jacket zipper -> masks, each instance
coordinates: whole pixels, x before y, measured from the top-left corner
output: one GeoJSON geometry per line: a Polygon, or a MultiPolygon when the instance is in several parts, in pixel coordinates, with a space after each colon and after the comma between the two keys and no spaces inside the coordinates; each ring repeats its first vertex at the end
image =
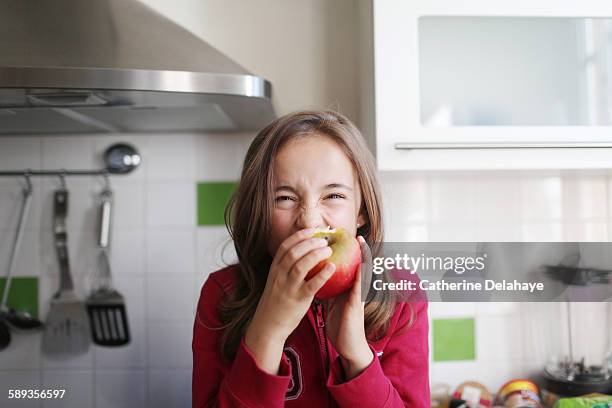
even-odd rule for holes
{"type": "Polygon", "coordinates": [[[315,312],[318,334],[320,345],[320,349],[322,352],[325,377],[327,379],[328,357],[328,352],[326,339],[325,328],[325,322],[323,316],[323,309],[322,304],[317,302],[315,305],[315,312]]]}

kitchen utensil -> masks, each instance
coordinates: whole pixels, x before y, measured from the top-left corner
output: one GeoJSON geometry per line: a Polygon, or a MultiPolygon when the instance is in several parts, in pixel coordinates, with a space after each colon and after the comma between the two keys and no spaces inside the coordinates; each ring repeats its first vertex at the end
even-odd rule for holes
{"type": "MultiPolygon", "coordinates": [[[[608,302],[570,302],[574,292],[591,288],[600,284],[591,282],[583,282],[579,284],[573,283],[569,285],[566,291],[565,312],[567,323],[554,332],[547,332],[546,336],[556,336],[560,342],[565,343],[563,348],[555,351],[551,349],[551,355],[542,375],[543,387],[549,391],[564,397],[579,396],[596,392],[607,394],[612,393],[612,367],[608,363],[612,348],[612,340],[610,336],[610,306],[608,302]]],[[[589,267],[588,263],[585,268],[589,267]]]]}
{"type": "Polygon", "coordinates": [[[10,254],[9,265],[6,275],[5,283],[0,304],[0,350],[5,349],[11,343],[11,335],[7,319],[9,310],[7,306],[8,297],[12,280],[12,275],[16,261],[16,255],[20,246],[26,219],[29,212],[31,193],[31,184],[29,178],[26,178],[27,184],[23,191],[23,195],[18,222],[18,224],[10,254]]]}
{"type": "Polygon", "coordinates": [[[130,340],[130,336],[125,303],[121,294],[113,288],[108,254],[109,250],[110,229],[113,194],[108,185],[101,193],[99,251],[94,288],[86,301],[93,341],[98,345],[107,346],[119,346],[127,344],[130,340]]]}
{"type": "Polygon", "coordinates": [[[507,382],[501,387],[497,395],[499,405],[510,408],[525,408],[534,407],[538,408],[542,407],[539,388],[536,384],[529,380],[525,379],[515,379],[507,382]]]}
{"type": "Polygon", "coordinates": [[[41,329],[43,323],[29,314],[28,312],[11,308],[7,306],[11,286],[12,278],[16,264],[17,255],[20,247],[27,218],[28,218],[32,194],[32,185],[29,177],[26,173],[26,185],[22,192],[22,203],[18,220],[18,224],[10,254],[9,265],[6,276],[6,281],[0,305],[0,320],[19,330],[41,329]]]}
{"type": "Polygon", "coordinates": [[[68,209],[68,192],[64,187],[54,192],[54,223],[55,243],[60,269],[60,286],[58,291],[52,299],[42,341],[42,351],[49,356],[75,355],[87,352],[90,344],[90,332],[87,314],[84,303],[75,295],[70,270],[68,253],[66,225],[65,221],[68,209]]]}
{"type": "Polygon", "coordinates": [[[6,318],[7,322],[14,328],[25,331],[30,330],[38,330],[43,328],[43,323],[38,319],[34,317],[26,311],[9,308],[6,318]]]}
{"type": "Polygon", "coordinates": [[[11,334],[8,326],[6,322],[4,321],[0,321],[0,351],[5,349],[6,348],[7,348],[11,341],[11,334]]]}
{"type": "Polygon", "coordinates": [[[468,406],[476,408],[487,408],[492,406],[492,394],[483,384],[473,381],[468,381],[459,385],[452,395],[452,400],[461,400],[466,401],[468,406]]]}
{"type": "Polygon", "coordinates": [[[104,156],[107,172],[114,174],[126,174],[130,172],[139,165],[141,161],[141,157],[136,148],[129,144],[123,143],[111,145],[105,152],[104,156]]]}
{"type": "Polygon", "coordinates": [[[449,408],[450,403],[451,399],[450,390],[450,386],[447,384],[433,384],[431,387],[431,408],[449,408]]]}

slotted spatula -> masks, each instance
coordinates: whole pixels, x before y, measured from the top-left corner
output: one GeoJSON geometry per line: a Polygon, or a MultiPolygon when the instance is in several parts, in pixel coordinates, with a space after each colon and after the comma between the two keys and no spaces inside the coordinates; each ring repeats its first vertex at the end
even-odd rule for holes
{"type": "Polygon", "coordinates": [[[60,269],[60,285],[59,290],[51,300],[50,309],[45,326],[42,342],[42,350],[47,356],[79,355],[88,351],[91,340],[88,318],[84,302],[75,295],[69,264],[66,225],[65,221],[68,209],[68,191],[63,188],[55,191],[54,196],[54,225],[55,243],[60,269]]]}
{"type": "Polygon", "coordinates": [[[89,315],[93,343],[103,346],[121,346],[130,342],[130,335],[125,303],[121,294],[113,288],[108,254],[110,238],[110,230],[113,194],[108,185],[101,193],[99,251],[94,288],[86,301],[89,315]]]}

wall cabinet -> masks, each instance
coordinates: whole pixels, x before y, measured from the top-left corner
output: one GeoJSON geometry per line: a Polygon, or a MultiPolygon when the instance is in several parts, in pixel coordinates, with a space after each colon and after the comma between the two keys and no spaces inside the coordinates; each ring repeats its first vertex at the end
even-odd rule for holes
{"type": "Polygon", "coordinates": [[[492,2],[487,0],[442,1],[430,0],[415,0],[407,2],[373,1],[372,8],[375,146],[378,167],[382,170],[433,169],[542,169],[612,168],[612,2],[589,0],[492,2]]]}

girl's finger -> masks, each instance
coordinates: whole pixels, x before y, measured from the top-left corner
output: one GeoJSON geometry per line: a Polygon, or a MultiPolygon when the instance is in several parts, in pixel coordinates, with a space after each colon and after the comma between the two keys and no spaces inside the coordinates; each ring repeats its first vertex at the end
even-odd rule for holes
{"type": "Polygon", "coordinates": [[[349,299],[348,298],[349,303],[357,305],[361,300],[361,292],[362,272],[359,268],[356,273],[356,275],[355,280],[351,289],[349,299]]]}
{"type": "Polygon", "coordinates": [[[362,236],[358,236],[357,238],[359,242],[360,246],[361,254],[362,258],[362,262],[368,264],[372,265],[372,255],[370,247],[362,236]]]}
{"type": "Polygon", "coordinates": [[[328,246],[324,246],[310,251],[295,263],[291,268],[288,277],[288,278],[292,284],[300,286],[304,281],[310,271],[323,261],[331,256],[333,250],[328,246]]]}
{"type": "Polygon", "coordinates": [[[308,229],[304,229],[296,232],[283,241],[275,253],[273,263],[280,264],[283,260],[289,251],[297,244],[309,238],[315,232],[315,228],[310,228],[308,229]]]}
{"type": "Polygon", "coordinates": [[[362,279],[360,284],[361,288],[360,298],[364,302],[367,297],[370,287],[372,279],[372,264],[373,266],[372,256],[370,248],[362,236],[358,236],[358,240],[360,244],[360,247],[362,255],[362,261],[360,269],[362,279]]]}
{"type": "MultiPolygon", "coordinates": [[[[331,253],[331,249],[328,245],[327,241],[321,238],[309,238],[301,241],[296,244],[286,252],[278,264],[283,270],[288,271],[294,270],[299,261],[303,263],[305,258],[309,262],[313,257],[317,258],[317,262],[327,258],[331,253]],[[328,256],[316,256],[312,254],[324,253],[329,252],[328,256]]],[[[306,272],[316,265],[315,261],[306,272]]]]}
{"type": "Polygon", "coordinates": [[[323,287],[323,286],[334,273],[335,271],[335,265],[329,262],[326,266],[313,277],[307,281],[304,281],[302,287],[310,296],[314,296],[319,289],[323,287]]]}

